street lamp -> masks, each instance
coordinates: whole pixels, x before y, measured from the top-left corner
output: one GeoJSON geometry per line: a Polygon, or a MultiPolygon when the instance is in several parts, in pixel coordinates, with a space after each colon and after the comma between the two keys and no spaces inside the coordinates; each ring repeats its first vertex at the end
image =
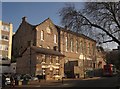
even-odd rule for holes
{"type": "Polygon", "coordinates": [[[85,80],[85,62],[84,64],[85,61],[84,60],[85,58],[83,54],[83,68],[84,78],[85,80]]]}
{"type": "Polygon", "coordinates": [[[85,73],[84,62],[85,57],[84,56],[82,52],[79,57],[79,59],[82,59],[83,61],[83,67],[82,65],[83,69],[83,76],[85,79],[85,73]]]}

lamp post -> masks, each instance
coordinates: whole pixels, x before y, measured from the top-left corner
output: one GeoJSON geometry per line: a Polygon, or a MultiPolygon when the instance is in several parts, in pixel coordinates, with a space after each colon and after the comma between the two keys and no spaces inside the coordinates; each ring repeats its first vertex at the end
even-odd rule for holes
{"type": "Polygon", "coordinates": [[[85,80],[85,67],[84,69],[85,65],[84,60],[85,59],[83,55],[83,68],[84,78],[85,80]]]}
{"type": "Polygon", "coordinates": [[[79,57],[80,60],[81,58],[83,65],[82,63],[83,71],[83,76],[85,79],[85,70],[84,65],[85,67],[84,62],[84,60],[85,58],[82,52],[79,57]]]}

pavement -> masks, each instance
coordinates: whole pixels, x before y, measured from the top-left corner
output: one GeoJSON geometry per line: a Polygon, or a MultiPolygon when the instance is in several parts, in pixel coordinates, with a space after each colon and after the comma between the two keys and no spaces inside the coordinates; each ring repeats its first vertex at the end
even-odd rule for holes
{"type": "Polygon", "coordinates": [[[26,85],[17,85],[14,87],[64,87],[70,84],[64,83],[64,80],[62,83],[62,80],[41,80],[40,82],[38,81],[31,81],[26,85]]]}
{"type": "Polygon", "coordinates": [[[93,78],[79,79],[63,79],[63,81],[61,80],[41,80],[40,82],[38,81],[31,81],[26,85],[18,85],[14,87],[72,87],[73,86],[72,83],[71,83],[67,81],[74,80],[91,80],[98,79],[101,77],[93,77],[93,78]]]}
{"type": "MultiPolygon", "coordinates": [[[[42,87],[44,88],[45,87],[55,87],[59,88],[70,87],[74,87],[74,82],[73,84],[74,80],[76,81],[79,80],[95,80],[101,78],[99,77],[94,77],[92,78],[88,78],[82,79],[78,78],[80,79],[63,79],[63,81],[61,80],[41,80],[40,82],[38,81],[33,80],[35,81],[28,81],[30,82],[26,85],[15,85],[15,88],[24,88],[22,87],[27,88],[32,88],[30,87],[34,88],[37,87],[35,88],[39,87],[43,88],[42,87]],[[71,81],[72,81],[72,82],[71,83],[71,81]]],[[[8,87],[10,87],[9,85],[8,87]]]]}

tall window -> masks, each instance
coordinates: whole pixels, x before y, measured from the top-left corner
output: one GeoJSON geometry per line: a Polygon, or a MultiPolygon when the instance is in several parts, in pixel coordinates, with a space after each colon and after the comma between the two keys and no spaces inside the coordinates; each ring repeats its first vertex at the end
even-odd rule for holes
{"type": "Polygon", "coordinates": [[[83,53],[83,41],[81,39],[80,44],[80,52],[83,53]]]}
{"type": "Polygon", "coordinates": [[[76,39],[76,53],[78,53],[78,48],[79,50],[78,45],[78,41],[76,39]]]}
{"type": "Polygon", "coordinates": [[[94,45],[92,43],[92,53],[94,56],[95,49],[94,45]]]}
{"type": "Polygon", "coordinates": [[[90,43],[88,43],[88,54],[90,54],[90,43]]]}
{"type": "Polygon", "coordinates": [[[41,40],[44,40],[44,32],[45,31],[41,30],[41,40]]]}
{"type": "Polygon", "coordinates": [[[8,46],[6,44],[4,47],[5,52],[6,51],[8,51],[8,46]]]}
{"type": "Polygon", "coordinates": [[[42,61],[42,62],[46,62],[46,56],[45,55],[41,55],[42,61]]]}
{"type": "Polygon", "coordinates": [[[68,37],[65,37],[65,41],[66,47],[66,51],[68,51],[68,37]]]}
{"type": "Polygon", "coordinates": [[[84,52],[85,54],[87,50],[86,47],[86,42],[84,42],[84,52]]]}
{"type": "Polygon", "coordinates": [[[56,63],[59,63],[59,59],[57,55],[56,59],[56,63]]]}
{"type": "Polygon", "coordinates": [[[74,43],[72,38],[70,42],[71,46],[71,52],[75,51],[74,50],[74,43]]]}
{"type": "Polygon", "coordinates": [[[4,25],[2,25],[2,30],[7,31],[9,31],[9,27],[4,25]]]}
{"type": "Polygon", "coordinates": [[[0,45],[0,50],[8,51],[8,45],[0,45]]]}
{"type": "Polygon", "coordinates": [[[58,35],[54,34],[54,43],[57,43],[57,36],[58,35]]]}

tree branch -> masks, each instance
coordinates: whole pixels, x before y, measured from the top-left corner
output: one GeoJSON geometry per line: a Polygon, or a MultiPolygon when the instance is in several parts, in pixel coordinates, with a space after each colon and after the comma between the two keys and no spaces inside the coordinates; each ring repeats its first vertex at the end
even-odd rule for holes
{"type": "Polygon", "coordinates": [[[112,42],[114,40],[109,40],[107,41],[103,41],[102,43],[112,42]]]}
{"type": "Polygon", "coordinates": [[[120,30],[117,30],[112,33],[113,34],[119,32],[120,30]]]}
{"type": "Polygon", "coordinates": [[[103,31],[112,38],[114,42],[118,43],[120,46],[120,41],[111,34],[106,30],[100,26],[99,26],[96,24],[91,24],[91,26],[101,29],[103,31]]]}

